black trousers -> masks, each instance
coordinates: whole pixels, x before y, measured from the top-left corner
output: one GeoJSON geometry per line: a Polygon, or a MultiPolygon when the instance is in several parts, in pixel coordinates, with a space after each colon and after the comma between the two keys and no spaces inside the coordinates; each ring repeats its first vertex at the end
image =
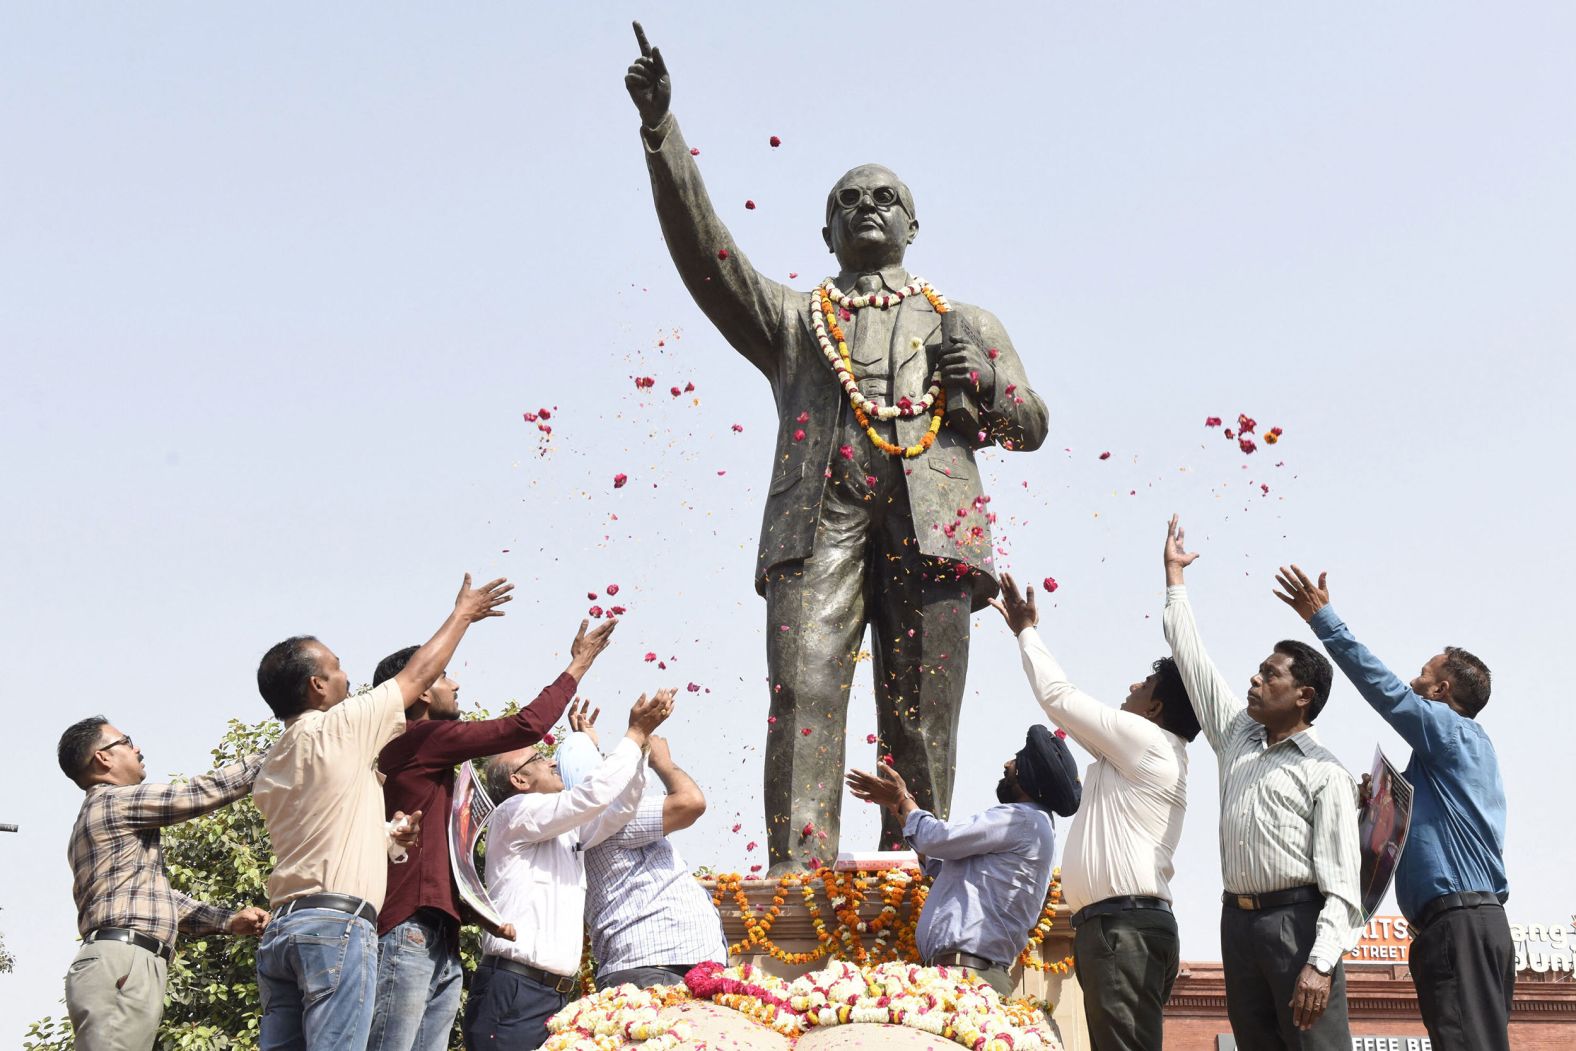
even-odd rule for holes
{"type": "Polygon", "coordinates": [[[1163,1008],[1169,998],[1179,967],[1179,937],[1174,914],[1159,909],[1134,909],[1089,918],[1077,927],[1074,938],[1075,972],[1083,992],[1090,1042],[1094,1051],[1158,1051],[1163,1045],[1163,1008]]]}
{"type": "Polygon", "coordinates": [[[1351,1051],[1344,967],[1338,963],[1332,975],[1328,1006],[1314,1026],[1306,1031],[1295,1028],[1291,1005],[1296,983],[1315,941],[1317,918],[1323,902],[1313,901],[1277,908],[1252,911],[1223,907],[1221,923],[1222,955],[1228,1013],[1239,1051],[1351,1051]]]}
{"type": "Polygon", "coordinates": [[[480,965],[473,975],[462,1026],[466,1047],[472,1051],[530,1051],[539,1047],[548,1040],[547,1020],[565,1006],[567,996],[522,975],[487,965],[480,965]]]}
{"type": "Polygon", "coordinates": [[[1410,967],[1423,1019],[1434,1051],[1509,1051],[1508,1023],[1515,981],[1515,955],[1508,921],[1502,905],[1487,905],[1443,911],[1416,933],[1410,950],[1410,967]]]}

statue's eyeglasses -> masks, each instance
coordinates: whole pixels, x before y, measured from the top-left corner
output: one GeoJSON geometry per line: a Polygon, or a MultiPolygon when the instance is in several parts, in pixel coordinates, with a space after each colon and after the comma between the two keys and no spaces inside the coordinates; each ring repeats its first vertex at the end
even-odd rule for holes
{"type": "Polygon", "coordinates": [[[868,190],[858,187],[845,187],[837,192],[836,199],[839,206],[845,209],[853,209],[859,206],[867,194],[876,208],[883,210],[902,205],[897,189],[890,186],[878,186],[868,190]]]}

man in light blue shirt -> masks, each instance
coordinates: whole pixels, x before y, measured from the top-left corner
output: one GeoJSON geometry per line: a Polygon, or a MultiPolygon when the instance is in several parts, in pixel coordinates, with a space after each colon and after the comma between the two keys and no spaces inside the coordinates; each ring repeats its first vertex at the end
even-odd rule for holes
{"type": "Polygon", "coordinates": [[[1075,765],[1064,743],[1041,724],[1031,728],[1024,748],[1005,764],[996,795],[1002,804],[960,821],[944,822],[917,806],[899,773],[883,762],[876,775],[852,769],[846,779],[855,797],[890,808],[902,825],[906,842],[925,859],[925,872],[934,880],[916,928],[916,946],[925,965],[959,967],[976,974],[1004,997],[1016,985],[1010,972],[1043,908],[1052,871],[1054,844],[1051,810],[1066,817],[1076,812],[1081,793],[1075,765]]]}
{"type": "Polygon", "coordinates": [[[1396,873],[1397,902],[1414,931],[1410,965],[1422,1015],[1435,1051],[1509,1051],[1508,1020],[1515,981],[1513,944],[1502,904],[1509,894],[1503,859],[1506,805],[1495,748],[1476,718],[1488,701],[1492,678],[1482,660],[1454,646],[1431,658],[1408,687],[1355,638],[1330,605],[1325,573],[1316,585],[1296,566],[1279,570],[1277,595],[1307,621],[1334,661],[1367,701],[1414,750],[1404,775],[1414,788],[1412,824],[1396,873]]]}

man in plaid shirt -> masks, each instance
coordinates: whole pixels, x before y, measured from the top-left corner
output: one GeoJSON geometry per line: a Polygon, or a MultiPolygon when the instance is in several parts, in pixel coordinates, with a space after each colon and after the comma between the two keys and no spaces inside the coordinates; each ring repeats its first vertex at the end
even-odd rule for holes
{"type": "Polygon", "coordinates": [[[64,773],[87,792],[67,847],[83,945],[66,976],[66,1000],[78,1051],[149,1051],[154,1045],[162,1014],[167,971],[179,933],[259,935],[268,919],[267,911],[249,906],[236,911],[195,900],[170,886],[163,861],[160,829],[209,813],[248,793],[264,757],[256,755],[180,785],[142,784],[147,774],[140,749],[101,715],[75,722],[60,739],[57,758],[64,773]]]}

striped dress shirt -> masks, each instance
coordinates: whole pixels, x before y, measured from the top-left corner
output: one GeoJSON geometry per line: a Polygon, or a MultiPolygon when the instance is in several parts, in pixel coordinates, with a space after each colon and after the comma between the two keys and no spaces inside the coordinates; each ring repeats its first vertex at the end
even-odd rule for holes
{"type": "Polygon", "coordinates": [[[1361,925],[1356,787],[1353,778],[1310,729],[1267,747],[1264,727],[1253,720],[1204,650],[1183,586],[1168,588],[1163,627],[1206,739],[1217,754],[1220,774],[1220,845],[1223,882],[1228,893],[1258,894],[1315,884],[1325,896],[1308,962],[1333,967],[1356,942],[1361,925]]]}
{"type": "Polygon", "coordinates": [[[233,913],[229,909],[201,902],[172,888],[163,862],[161,828],[204,815],[248,794],[264,757],[261,753],[180,784],[95,785],[88,790],[70,837],[67,854],[73,873],[73,895],[77,905],[79,935],[104,926],[127,928],[174,946],[178,931],[195,934],[223,933],[233,913]]]}
{"type": "Polygon", "coordinates": [[[728,953],[718,911],[663,832],[664,793],[647,794],[626,826],[599,845],[585,851],[587,886],[585,917],[599,976],[639,967],[697,964],[708,961],[727,963],[728,953]]]}

